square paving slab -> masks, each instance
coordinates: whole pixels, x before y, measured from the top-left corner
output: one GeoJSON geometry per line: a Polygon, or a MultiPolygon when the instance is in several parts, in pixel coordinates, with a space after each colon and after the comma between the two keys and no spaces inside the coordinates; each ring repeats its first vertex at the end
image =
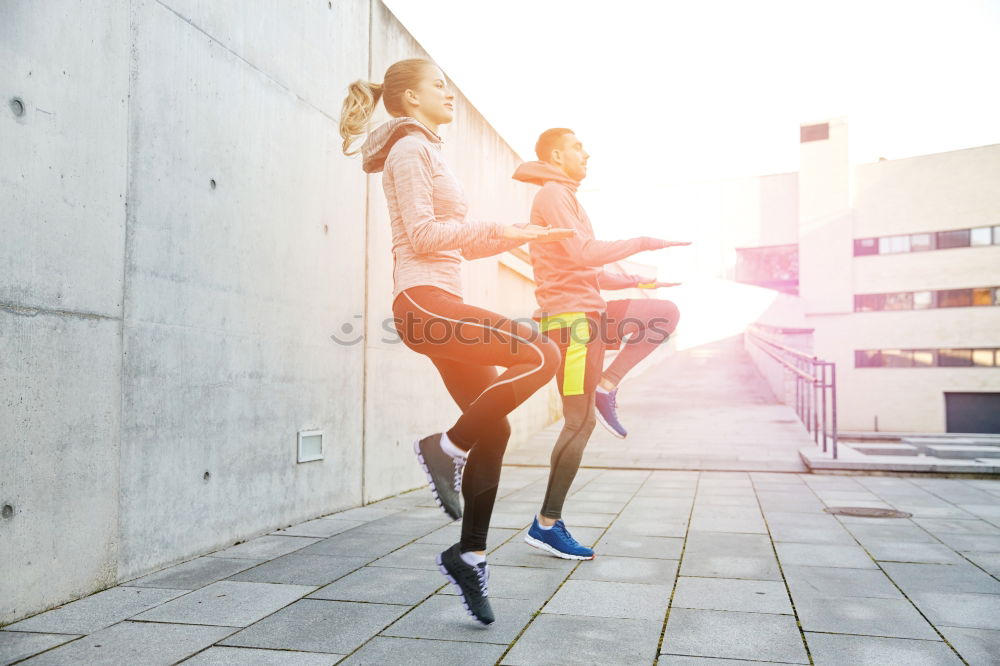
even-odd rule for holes
{"type": "Polygon", "coordinates": [[[278,558],[231,576],[229,580],[233,581],[318,586],[325,585],[363,566],[368,562],[367,558],[307,554],[296,552],[278,558]]]}
{"type": "Polygon", "coordinates": [[[847,597],[902,599],[903,595],[883,571],[794,565],[784,565],[783,570],[785,579],[793,598],[797,603],[800,599],[813,598],[823,599],[847,597]]]}
{"type": "Polygon", "coordinates": [[[969,664],[986,664],[1000,660],[1000,631],[993,630],[952,627],[938,627],[946,639],[969,664]]]}
{"type": "Polygon", "coordinates": [[[678,560],[652,559],[629,557],[620,557],[601,554],[593,560],[583,562],[572,572],[571,579],[629,583],[642,583],[658,585],[672,586],[675,578],[678,566],[678,560]]]}
{"type": "Polygon", "coordinates": [[[682,609],[671,609],[666,628],[661,653],[736,659],[745,659],[805,664],[809,661],[794,617],[785,615],[682,609]]]}
{"type": "Polygon", "coordinates": [[[513,666],[576,666],[581,664],[650,665],[656,657],[656,648],[662,626],[662,621],[629,619],[619,619],[543,614],[535,619],[501,663],[513,666]],[[573,637],[568,640],[553,640],[553,637],[573,637]]]}
{"type": "Polygon", "coordinates": [[[255,566],[265,560],[237,559],[231,559],[205,556],[176,565],[134,580],[126,584],[131,587],[156,587],[161,588],[193,590],[223,579],[255,566]]]}
{"type": "Polygon", "coordinates": [[[662,619],[666,611],[672,588],[666,585],[637,584],[582,580],[568,580],[542,610],[542,613],[632,619],[646,619],[655,620],[662,619]]]}
{"type": "Polygon", "coordinates": [[[343,662],[338,666],[385,666],[389,664],[401,666],[422,666],[430,664],[437,666],[493,666],[506,650],[504,645],[423,639],[414,639],[377,636],[343,662]]]}
{"type": "Polygon", "coordinates": [[[600,540],[595,548],[603,555],[623,556],[640,558],[679,559],[683,545],[683,540],[679,538],[644,536],[616,531],[611,529],[600,540]]]}
{"type": "Polygon", "coordinates": [[[762,581],[716,578],[701,578],[681,577],[677,582],[671,607],[711,610],[736,611],[778,614],[792,614],[792,607],[784,583],[779,581],[762,581]]]}
{"type": "Polygon", "coordinates": [[[815,666],[886,666],[890,665],[911,666],[959,666],[962,662],[949,647],[942,642],[861,636],[806,633],[806,638],[815,666]]]}
{"type": "Polygon", "coordinates": [[[321,540],[316,538],[264,535],[220,551],[210,554],[215,557],[265,560],[270,559],[296,551],[321,540]]]}
{"type": "Polygon", "coordinates": [[[0,664],[7,665],[36,654],[71,641],[80,637],[75,635],[35,633],[12,631],[0,631],[0,664]]]}
{"type": "Polygon", "coordinates": [[[122,622],[42,654],[23,663],[33,666],[62,666],[82,664],[108,666],[168,666],[198,652],[235,631],[230,627],[184,625],[140,622],[122,622]]]}
{"type": "Polygon", "coordinates": [[[907,599],[857,598],[824,598],[808,597],[803,599],[795,598],[796,610],[803,630],[834,633],[871,635],[875,636],[940,640],[931,625],[922,617],[907,599]]]}
{"type": "Polygon", "coordinates": [[[400,569],[381,567],[365,567],[354,572],[309,595],[310,599],[319,599],[409,605],[417,604],[432,594],[448,581],[437,571],[427,571],[415,569],[400,569]]]}
{"type": "Polygon", "coordinates": [[[184,666],[331,666],[339,661],[344,655],[327,654],[292,651],[269,650],[252,648],[212,647],[183,662],[184,666]]]}
{"type": "Polygon", "coordinates": [[[269,616],[223,641],[222,646],[265,648],[339,654],[349,654],[408,610],[406,606],[304,599],[269,616]]]}
{"type": "MultiPolygon", "coordinates": [[[[520,599],[536,601],[540,604],[549,599],[566,577],[566,570],[504,566],[490,564],[489,569],[489,599],[520,599]]],[[[449,583],[441,590],[440,594],[453,595],[457,594],[454,585],[449,583]]],[[[447,582],[443,576],[437,574],[440,582],[447,582]]]]}
{"type": "Polygon", "coordinates": [[[246,626],[292,603],[303,596],[315,590],[314,586],[285,585],[227,581],[220,581],[138,615],[134,619],[146,621],[239,627],[246,626]]]}
{"type": "Polygon", "coordinates": [[[538,603],[532,601],[496,598],[489,601],[497,619],[491,626],[481,626],[467,613],[457,597],[449,595],[436,595],[415,608],[401,619],[383,631],[381,635],[408,638],[421,638],[502,644],[510,644],[531,620],[538,603]]]}
{"type": "Polygon", "coordinates": [[[187,594],[190,590],[182,590],[130,587],[115,587],[7,626],[8,630],[73,634],[90,634],[134,616],[146,610],[187,594]]]}

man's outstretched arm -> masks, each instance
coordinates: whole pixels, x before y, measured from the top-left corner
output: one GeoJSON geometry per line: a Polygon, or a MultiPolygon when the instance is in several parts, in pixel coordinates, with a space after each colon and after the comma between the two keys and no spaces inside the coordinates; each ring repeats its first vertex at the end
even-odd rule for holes
{"type": "MultiPolygon", "coordinates": [[[[599,267],[619,261],[642,251],[653,250],[671,246],[685,244],[644,236],[625,240],[605,241],[589,238],[584,238],[578,235],[561,243],[569,258],[580,266],[599,267]]],[[[536,195],[535,210],[549,226],[578,229],[580,225],[577,203],[570,192],[562,188],[546,188],[536,195]]]]}

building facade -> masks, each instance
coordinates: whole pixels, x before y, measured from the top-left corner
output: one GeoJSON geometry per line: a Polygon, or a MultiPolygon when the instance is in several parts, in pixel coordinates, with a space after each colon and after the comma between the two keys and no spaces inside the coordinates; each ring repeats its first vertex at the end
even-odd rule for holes
{"type": "MultiPolygon", "coordinates": [[[[796,294],[798,313],[786,322],[770,317],[768,324],[813,329],[812,349],[817,356],[837,363],[839,414],[841,430],[919,432],[1000,432],[1000,144],[856,166],[849,161],[848,127],[842,119],[802,126],[800,172],[782,177],[796,179],[798,222],[792,234],[780,215],[772,225],[786,233],[767,246],[752,246],[736,249],[735,279],[796,294]]],[[[773,221],[765,214],[746,217],[765,230],[773,221]]],[[[791,204],[790,196],[771,204],[787,212],[791,204]]]]}

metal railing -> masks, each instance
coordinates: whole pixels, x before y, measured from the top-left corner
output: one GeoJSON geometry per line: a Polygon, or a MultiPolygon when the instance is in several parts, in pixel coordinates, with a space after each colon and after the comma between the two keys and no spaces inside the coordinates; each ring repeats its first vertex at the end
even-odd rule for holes
{"type": "Polygon", "coordinates": [[[836,373],[835,363],[823,360],[783,344],[768,334],[758,325],[752,324],[747,329],[747,336],[757,347],[784,367],[795,379],[794,407],[797,414],[823,452],[827,452],[829,440],[833,460],[838,458],[837,445],[838,438],[837,423],[836,373]]]}

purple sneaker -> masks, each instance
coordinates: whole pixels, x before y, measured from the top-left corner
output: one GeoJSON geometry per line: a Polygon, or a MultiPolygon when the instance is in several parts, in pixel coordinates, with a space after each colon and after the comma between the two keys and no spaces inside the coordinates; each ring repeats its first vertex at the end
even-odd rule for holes
{"type": "Polygon", "coordinates": [[[617,388],[609,392],[596,391],[595,401],[596,415],[600,423],[616,437],[624,439],[627,435],[627,431],[620,422],[617,415],[617,407],[616,400],[617,388]]]}

